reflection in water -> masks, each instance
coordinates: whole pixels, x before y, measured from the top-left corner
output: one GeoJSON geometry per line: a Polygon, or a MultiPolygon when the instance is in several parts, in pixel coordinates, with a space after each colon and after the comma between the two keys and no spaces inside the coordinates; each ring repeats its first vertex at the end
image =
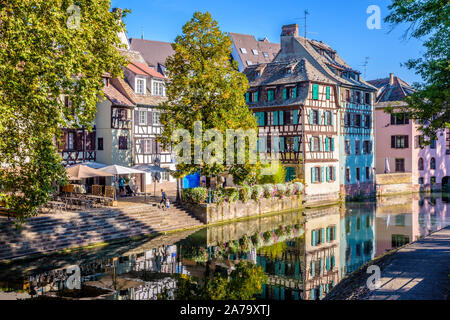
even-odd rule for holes
{"type": "Polygon", "coordinates": [[[423,237],[450,224],[448,196],[415,196],[387,197],[375,203],[357,203],[278,215],[206,228],[199,231],[188,231],[124,245],[61,256],[46,257],[25,262],[0,266],[0,287],[29,292],[33,297],[80,298],[145,300],[168,299],[252,299],[291,300],[322,299],[346,275],[387,251],[423,237]],[[79,266],[79,274],[66,271],[70,265],[79,266]],[[81,283],[81,290],[74,288],[78,275],[81,283]]]}

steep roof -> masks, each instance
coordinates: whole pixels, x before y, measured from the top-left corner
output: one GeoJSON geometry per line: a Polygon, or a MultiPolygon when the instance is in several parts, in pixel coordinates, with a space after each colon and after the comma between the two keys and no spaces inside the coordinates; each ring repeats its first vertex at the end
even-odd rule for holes
{"type": "Polygon", "coordinates": [[[136,94],[130,86],[124,79],[115,78],[111,79],[111,83],[125,96],[135,105],[140,104],[145,105],[158,106],[162,102],[166,101],[168,97],[154,96],[149,93],[144,95],[136,94]]]}
{"type": "Polygon", "coordinates": [[[262,40],[258,40],[252,35],[243,34],[235,33],[230,32],[229,34],[237,50],[243,64],[244,64],[244,68],[248,66],[247,61],[251,61],[253,65],[254,64],[267,63],[272,61],[278,53],[281,47],[280,44],[274,43],[269,42],[267,38],[262,40]],[[241,48],[245,48],[246,53],[241,52],[241,48]],[[252,50],[257,50],[257,55],[254,54],[252,50]],[[266,52],[267,56],[264,56],[266,52]]]}
{"type": "Polygon", "coordinates": [[[397,77],[393,75],[391,80],[391,77],[380,79],[372,80],[368,82],[378,88],[376,100],[376,103],[391,102],[398,101],[402,101],[407,95],[411,94],[414,90],[410,85],[410,84],[397,77]]]}
{"type": "Polygon", "coordinates": [[[126,68],[138,75],[141,75],[154,77],[164,79],[167,78],[155,70],[143,63],[133,62],[131,62],[126,68]]]}
{"type": "Polygon", "coordinates": [[[104,86],[103,91],[103,92],[105,96],[113,105],[120,106],[132,107],[136,104],[134,102],[130,100],[127,96],[123,94],[119,88],[118,88],[111,82],[108,86],[104,86]]]}
{"type": "Polygon", "coordinates": [[[131,38],[130,41],[130,45],[133,50],[140,52],[143,57],[148,65],[156,70],[160,71],[158,65],[165,66],[167,58],[175,53],[172,48],[172,44],[168,42],[131,38]]]}

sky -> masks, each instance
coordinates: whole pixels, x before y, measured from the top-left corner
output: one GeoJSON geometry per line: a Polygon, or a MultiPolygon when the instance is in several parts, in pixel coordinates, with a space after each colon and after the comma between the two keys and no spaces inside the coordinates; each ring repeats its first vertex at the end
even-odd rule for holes
{"type": "Polygon", "coordinates": [[[222,31],[249,34],[259,38],[267,37],[271,42],[280,43],[281,26],[294,23],[299,24],[300,34],[304,36],[304,11],[308,9],[307,24],[307,37],[327,43],[354,69],[361,71],[363,77],[367,80],[386,78],[391,73],[410,83],[421,82],[421,77],[400,64],[412,58],[417,58],[424,54],[423,40],[403,37],[408,25],[391,26],[383,21],[389,13],[388,6],[391,0],[278,0],[274,1],[232,0],[227,1],[201,0],[111,0],[113,7],[126,8],[132,10],[125,20],[128,38],[140,38],[144,33],[144,39],[173,42],[176,36],[182,32],[182,26],[191,19],[195,11],[209,11],[218,24],[222,31]],[[366,22],[372,14],[365,11],[372,5],[380,7],[381,19],[381,29],[369,29],[366,22]],[[369,57],[365,75],[365,58],[369,57]]]}

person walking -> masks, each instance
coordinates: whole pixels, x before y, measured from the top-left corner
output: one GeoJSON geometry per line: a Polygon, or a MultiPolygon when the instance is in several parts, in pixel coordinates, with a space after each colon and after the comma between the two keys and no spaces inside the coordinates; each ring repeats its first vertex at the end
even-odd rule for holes
{"type": "Polygon", "coordinates": [[[125,191],[124,187],[125,183],[125,179],[122,177],[120,177],[118,181],[119,185],[119,193],[121,193],[125,191]]]}
{"type": "Polygon", "coordinates": [[[165,210],[166,206],[166,202],[168,199],[166,194],[162,188],[161,190],[162,198],[159,204],[160,207],[162,203],[163,207],[163,210],[165,210]]]}

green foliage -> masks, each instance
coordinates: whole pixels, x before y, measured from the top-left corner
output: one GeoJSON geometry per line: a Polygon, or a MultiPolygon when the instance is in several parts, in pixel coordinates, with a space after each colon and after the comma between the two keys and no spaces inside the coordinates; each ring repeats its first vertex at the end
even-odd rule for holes
{"type": "Polygon", "coordinates": [[[208,189],[203,187],[196,187],[198,188],[184,189],[183,192],[183,201],[189,202],[192,203],[201,203],[205,202],[205,201],[208,196],[208,189]]]}
{"type": "MultiPolygon", "coordinates": [[[[257,130],[256,119],[245,103],[244,95],[248,89],[248,81],[245,75],[238,71],[236,63],[230,61],[232,42],[228,35],[220,30],[216,21],[212,19],[210,13],[195,12],[191,20],[183,26],[183,33],[176,38],[172,46],[175,52],[166,62],[167,71],[171,80],[167,85],[167,101],[161,105],[162,110],[161,121],[164,127],[163,133],[158,138],[166,148],[171,145],[173,132],[178,129],[186,129],[192,138],[194,137],[194,124],[197,120],[202,122],[202,134],[210,129],[218,129],[224,137],[227,129],[257,130]]],[[[201,159],[197,159],[195,164],[193,160],[188,164],[177,164],[177,170],[185,174],[200,171],[205,175],[218,175],[228,170],[232,171],[233,165],[224,165],[224,161],[216,161],[212,164],[208,164],[201,159]]],[[[202,146],[202,152],[211,142],[204,140],[202,146]]],[[[226,145],[226,139],[224,139],[223,148],[225,155],[226,145]]],[[[191,155],[194,155],[194,143],[192,143],[191,155]]],[[[250,171],[251,164],[244,169],[250,171]]]]}
{"type": "Polygon", "coordinates": [[[249,201],[247,200],[250,200],[252,195],[252,187],[245,185],[240,189],[239,190],[239,199],[245,203],[249,201]]]}
{"type": "Polygon", "coordinates": [[[450,16],[450,6],[448,0],[394,0],[389,7],[391,11],[385,20],[393,25],[407,23],[411,24],[404,36],[410,35],[415,38],[424,38],[425,53],[422,58],[408,60],[405,65],[410,69],[414,70],[422,77],[424,84],[414,84],[416,91],[405,99],[407,106],[390,105],[386,108],[387,112],[394,114],[405,113],[419,124],[423,133],[431,139],[437,139],[436,133],[439,129],[450,128],[450,109],[449,105],[450,91],[450,16]]]}
{"type": "Polygon", "coordinates": [[[231,203],[236,202],[238,199],[239,201],[239,190],[236,188],[225,188],[225,193],[227,201],[231,203]]]}
{"type": "Polygon", "coordinates": [[[275,186],[272,184],[265,184],[263,185],[264,193],[264,197],[267,199],[269,199],[273,197],[275,192],[275,186]]]}
{"type": "Polygon", "coordinates": [[[21,222],[37,212],[37,208],[49,200],[49,195],[54,189],[55,183],[62,183],[66,175],[60,164],[62,158],[58,155],[54,141],[61,136],[61,127],[76,127],[85,126],[90,130],[96,111],[97,100],[102,96],[103,81],[102,75],[108,72],[115,76],[121,75],[122,71],[120,67],[126,63],[117,49],[120,45],[118,34],[125,26],[120,20],[125,14],[121,12],[110,12],[110,1],[77,0],[76,3],[81,9],[80,29],[70,29],[67,25],[69,17],[67,10],[73,2],[69,0],[57,0],[53,1],[41,0],[9,0],[0,4],[0,76],[0,158],[0,200],[15,212],[21,222]],[[61,95],[66,95],[73,104],[66,106],[61,95]]]}
{"type": "Polygon", "coordinates": [[[273,170],[270,165],[265,165],[266,168],[271,168],[270,170],[270,174],[266,175],[263,175],[259,174],[257,180],[259,185],[260,184],[265,184],[269,183],[274,184],[278,184],[285,183],[286,179],[286,170],[284,166],[283,166],[281,162],[279,162],[276,170],[273,170]]]}
{"type": "Polygon", "coordinates": [[[241,261],[232,272],[228,279],[217,274],[213,279],[208,281],[206,288],[207,294],[211,300],[255,300],[255,296],[261,292],[262,288],[262,284],[266,284],[268,280],[268,276],[264,272],[261,267],[247,261],[241,261]]]}
{"type": "Polygon", "coordinates": [[[286,196],[292,196],[294,193],[296,189],[295,185],[292,183],[287,183],[286,186],[286,196]]]}
{"type": "Polygon", "coordinates": [[[276,196],[280,198],[282,198],[286,195],[286,191],[287,191],[286,185],[282,184],[277,184],[276,187],[277,191],[276,196]]]}
{"type": "Polygon", "coordinates": [[[257,185],[253,187],[252,198],[253,199],[256,201],[259,201],[264,195],[264,188],[262,186],[258,185],[257,185]]]}

